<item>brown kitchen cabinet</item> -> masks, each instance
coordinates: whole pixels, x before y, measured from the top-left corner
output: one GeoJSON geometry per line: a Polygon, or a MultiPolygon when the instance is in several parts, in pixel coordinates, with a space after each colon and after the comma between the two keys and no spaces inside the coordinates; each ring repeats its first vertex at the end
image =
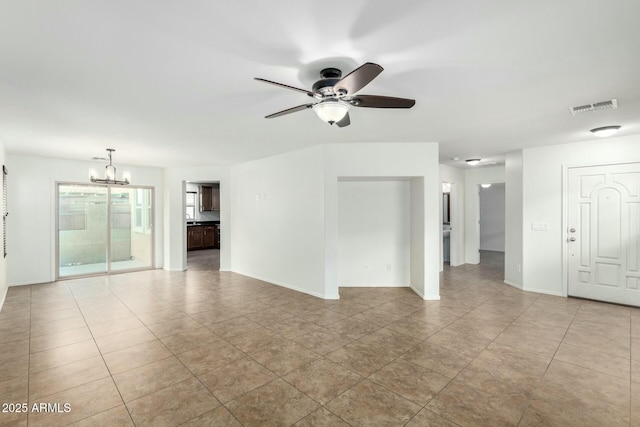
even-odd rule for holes
{"type": "Polygon", "coordinates": [[[215,236],[215,227],[213,226],[203,226],[203,242],[204,248],[214,248],[216,239],[215,236]]]}
{"type": "Polygon", "coordinates": [[[187,229],[187,250],[204,249],[204,234],[202,226],[189,226],[187,229]]]}
{"type": "Polygon", "coordinates": [[[219,248],[219,241],[217,227],[214,225],[192,225],[187,227],[187,251],[203,249],[219,248]]]}
{"type": "Polygon", "coordinates": [[[211,211],[220,211],[220,191],[219,186],[201,185],[200,188],[200,212],[211,211]]]}

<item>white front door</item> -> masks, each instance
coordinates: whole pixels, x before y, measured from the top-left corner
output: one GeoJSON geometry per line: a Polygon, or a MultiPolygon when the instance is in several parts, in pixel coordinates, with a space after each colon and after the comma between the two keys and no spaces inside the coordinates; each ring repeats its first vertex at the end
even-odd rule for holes
{"type": "Polygon", "coordinates": [[[629,305],[640,306],[640,163],[627,164],[572,168],[568,169],[568,226],[566,231],[568,250],[568,295],[629,305]]]}

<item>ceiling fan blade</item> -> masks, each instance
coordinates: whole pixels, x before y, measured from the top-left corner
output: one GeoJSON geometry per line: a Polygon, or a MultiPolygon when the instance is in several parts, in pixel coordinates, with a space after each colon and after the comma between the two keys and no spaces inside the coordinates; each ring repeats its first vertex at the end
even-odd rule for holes
{"type": "Polygon", "coordinates": [[[353,71],[339,81],[334,86],[334,92],[339,95],[353,95],[369,83],[383,71],[383,69],[380,65],[368,62],[353,71]]]}
{"type": "Polygon", "coordinates": [[[307,109],[312,108],[313,104],[305,104],[294,107],[275,113],[265,116],[266,119],[274,118],[289,114],[307,109]]]}
{"type": "Polygon", "coordinates": [[[314,93],[307,90],[298,88],[280,83],[260,78],[254,77],[255,80],[263,82],[295,91],[304,93],[311,97],[314,97],[314,93]]]}
{"type": "Polygon", "coordinates": [[[350,104],[357,107],[380,108],[412,108],[415,104],[415,100],[404,98],[370,95],[359,95],[347,100],[350,104]]]}
{"type": "Polygon", "coordinates": [[[350,120],[349,113],[347,112],[343,119],[342,118],[339,122],[335,122],[338,127],[345,127],[349,125],[350,125],[350,120]]]}

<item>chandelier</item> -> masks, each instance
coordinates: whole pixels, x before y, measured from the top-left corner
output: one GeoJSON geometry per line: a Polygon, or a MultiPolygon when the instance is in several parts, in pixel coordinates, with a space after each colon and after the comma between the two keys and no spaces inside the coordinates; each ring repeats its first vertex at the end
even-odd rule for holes
{"type": "Polygon", "coordinates": [[[109,148],[105,150],[108,152],[108,156],[109,164],[105,168],[105,178],[99,178],[95,169],[90,169],[89,173],[91,182],[103,184],[107,184],[126,185],[130,184],[130,173],[126,171],[123,174],[123,180],[116,180],[116,169],[112,162],[112,154],[116,149],[109,148]]]}

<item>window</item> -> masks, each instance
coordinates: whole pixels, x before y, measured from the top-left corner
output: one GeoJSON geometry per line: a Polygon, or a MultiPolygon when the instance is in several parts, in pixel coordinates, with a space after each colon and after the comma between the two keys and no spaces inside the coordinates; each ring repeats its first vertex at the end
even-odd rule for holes
{"type": "Polygon", "coordinates": [[[151,191],[143,188],[136,188],[134,195],[134,202],[133,206],[134,212],[134,230],[138,233],[150,234],[152,225],[152,204],[151,191]]]}
{"type": "Polygon", "coordinates": [[[7,169],[3,164],[3,237],[4,257],[8,256],[7,255],[7,218],[8,214],[7,207],[7,177],[8,173],[7,169]]]}
{"type": "Polygon", "coordinates": [[[187,192],[186,195],[186,219],[192,219],[190,220],[196,219],[196,206],[197,192],[187,192]]]}

